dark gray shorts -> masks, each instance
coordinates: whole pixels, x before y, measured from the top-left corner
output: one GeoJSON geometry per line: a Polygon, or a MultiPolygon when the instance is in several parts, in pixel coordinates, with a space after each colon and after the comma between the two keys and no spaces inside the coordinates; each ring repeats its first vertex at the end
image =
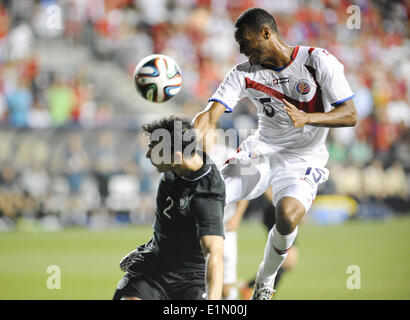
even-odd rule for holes
{"type": "Polygon", "coordinates": [[[130,268],[134,271],[126,273],[119,282],[113,298],[115,300],[119,300],[125,297],[136,297],[145,300],[202,300],[206,299],[205,276],[205,272],[161,272],[151,265],[141,265],[136,268],[130,268]]]}

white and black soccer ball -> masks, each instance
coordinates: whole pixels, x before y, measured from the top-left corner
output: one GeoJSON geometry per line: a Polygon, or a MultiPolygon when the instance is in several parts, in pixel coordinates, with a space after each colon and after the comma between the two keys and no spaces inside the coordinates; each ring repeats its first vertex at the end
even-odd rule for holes
{"type": "Polygon", "coordinates": [[[148,56],[141,60],[136,67],[134,73],[134,84],[137,91],[142,97],[149,101],[158,103],[167,101],[176,95],[180,91],[182,84],[182,73],[177,63],[171,58],[165,55],[157,54],[148,56]]]}

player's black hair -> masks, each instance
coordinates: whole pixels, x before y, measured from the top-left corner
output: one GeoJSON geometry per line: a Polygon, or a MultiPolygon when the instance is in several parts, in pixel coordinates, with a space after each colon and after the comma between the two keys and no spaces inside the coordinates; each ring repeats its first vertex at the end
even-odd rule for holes
{"type": "Polygon", "coordinates": [[[170,150],[172,155],[175,151],[180,151],[186,156],[193,156],[196,150],[197,144],[196,136],[193,125],[186,119],[181,118],[174,116],[168,116],[170,117],[163,118],[144,125],[141,127],[146,134],[151,135],[154,131],[159,129],[163,129],[169,132],[171,139],[171,143],[170,150]],[[188,153],[185,153],[185,149],[189,146],[188,153]],[[181,149],[180,149],[175,145],[178,143],[181,149]]]}
{"type": "Polygon", "coordinates": [[[243,28],[248,28],[253,31],[257,31],[261,30],[263,26],[268,25],[273,31],[278,32],[277,25],[275,20],[273,16],[265,10],[260,8],[250,8],[242,13],[237,19],[235,23],[235,27],[236,29],[235,34],[241,33],[245,29],[243,28]]]}

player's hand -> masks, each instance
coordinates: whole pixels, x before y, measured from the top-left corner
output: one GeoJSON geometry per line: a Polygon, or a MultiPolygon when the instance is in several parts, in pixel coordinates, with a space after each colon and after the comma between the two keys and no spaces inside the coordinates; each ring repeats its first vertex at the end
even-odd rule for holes
{"type": "Polygon", "coordinates": [[[290,118],[295,128],[299,128],[302,127],[308,123],[308,114],[300,110],[295,106],[283,98],[282,100],[285,104],[284,109],[286,111],[290,118]]]}

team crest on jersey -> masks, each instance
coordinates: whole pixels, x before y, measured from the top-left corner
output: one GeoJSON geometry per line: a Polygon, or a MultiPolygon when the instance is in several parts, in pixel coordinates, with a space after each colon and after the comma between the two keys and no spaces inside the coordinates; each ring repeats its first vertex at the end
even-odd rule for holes
{"type": "Polygon", "coordinates": [[[296,83],[295,88],[298,93],[302,95],[305,95],[309,93],[311,89],[311,87],[308,81],[306,80],[301,80],[296,83]]]}
{"type": "Polygon", "coordinates": [[[124,288],[128,282],[129,280],[129,278],[125,276],[125,277],[122,278],[119,282],[117,286],[117,289],[120,290],[124,288]]]}
{"type": "Polygon", "coordinates": [[[189,195],[186,191],[184,191],[181,196],[179,205],[180,211],[181,214],[185,216],[187,213],[189,206],[189,202],[191,197],[189,195]]]}

